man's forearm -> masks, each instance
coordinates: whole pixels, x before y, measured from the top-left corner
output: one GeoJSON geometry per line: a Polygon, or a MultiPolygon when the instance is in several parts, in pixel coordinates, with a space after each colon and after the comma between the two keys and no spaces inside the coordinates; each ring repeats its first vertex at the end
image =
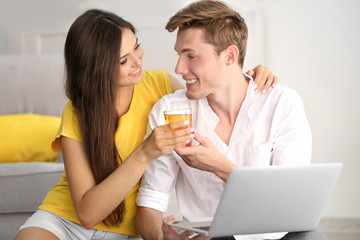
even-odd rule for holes
{"type": "Polygon", "coordinates": [[[144,239],[154,240],[159,239],[163,239],[162,227],[163,217],[163,213],[154,209],[145,207],[138,207],[137,211],[136,220],[136,226],[138,230],[144,239]]]}
{"type": "Polygon", "coordinates": [[[218,170],[213,172],[216,175],[220,178],[225,182],[227,182],[227,180],[232,169],[236,167],[236,165],[230,161],[230,160],[225,157],[224,156],[224,160],[219,162],[221,163],[220,166],[219,165],[218,170]]]}

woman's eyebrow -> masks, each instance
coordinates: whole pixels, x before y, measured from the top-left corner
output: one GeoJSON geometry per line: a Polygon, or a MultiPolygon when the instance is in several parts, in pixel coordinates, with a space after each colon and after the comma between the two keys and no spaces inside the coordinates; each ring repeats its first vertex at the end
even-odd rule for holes
{"type": "MultiPolygon", "coordinates": [[[[134,49],[138,44],[138,38],[136,38],[136,43],[135,41],[134,49]]],[[[130,54],[128,53],[123,56],[119,58],[122,59],[128,56],[130,54]]]]}

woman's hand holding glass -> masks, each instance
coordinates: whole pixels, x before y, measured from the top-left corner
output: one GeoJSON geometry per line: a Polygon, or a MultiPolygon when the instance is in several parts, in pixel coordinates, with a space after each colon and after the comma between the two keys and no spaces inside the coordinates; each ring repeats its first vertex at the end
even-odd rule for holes
{"type": "Polygon", "coordinates": [[[151,161],[155,159],[176,148],[185,146],[186,144],[190,142],[194,135],[193,136],[194,129],[189,126],[189,121],[183,121],[171,123],[154,128],[150,135],[146,139],[141,146],[142,149],[147,157],[151,161]]]}

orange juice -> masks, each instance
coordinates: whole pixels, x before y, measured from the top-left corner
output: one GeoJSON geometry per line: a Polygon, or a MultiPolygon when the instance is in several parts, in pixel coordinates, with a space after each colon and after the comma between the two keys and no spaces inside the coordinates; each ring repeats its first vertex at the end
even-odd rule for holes
{"type": "MultiPolygon", "coordinates": [[[[181,109],[183,110],[165,111],[164,114],[166,124],[172,123],[174,122],[187,121],[185,120],[189,121],[189,125],[191,128],[192,124],[192,118],[191,109],[181,109]]],[[[188,127],[184,127],[182,128],[178,128],[170,131],[174,131],[180,129],[184,129],[188,127]]]]}

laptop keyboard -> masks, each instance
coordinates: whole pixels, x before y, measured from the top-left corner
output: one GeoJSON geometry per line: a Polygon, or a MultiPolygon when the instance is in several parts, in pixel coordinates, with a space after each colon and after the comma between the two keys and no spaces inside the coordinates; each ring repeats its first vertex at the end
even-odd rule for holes
{"type": "Polygon", "coordinates": [[[209,231],[210,227],[211,226],[200,226],[198,227],[194,227],[194,228],[202,230],[209,231]]]}

